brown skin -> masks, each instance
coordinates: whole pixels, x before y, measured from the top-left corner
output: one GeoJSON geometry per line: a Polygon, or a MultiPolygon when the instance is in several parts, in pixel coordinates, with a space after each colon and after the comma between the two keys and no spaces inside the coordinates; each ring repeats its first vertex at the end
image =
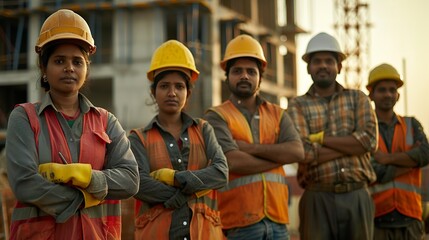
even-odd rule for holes
{"type": "MultiPolygon", "coordinates": [[[[383,123],[390,124],[395,115],[394,111],[394,107],[400,96],[396,82],[392,80],[382,80],[384,81],[377,82],[372,88],[369,95],[370,99],[375,103],[375,109],[378,121],[383,123]]],[[[407,154],[403,152],[389,153],[385,153],[379,150],[373,155],[375,161],[381,164],[386,165],[395,165],[397,168],[396,176],[406,173],[413,167],[417,167],[417,163],[410,158],[407,154]]],[[[417,146],[421,143],[417,143],[415,145],[417,146]]]]}
{"type": "Polygon", "coordinates": [[[180,133],[183,123],[181,117],[181,113],[183,109],[186,105],[187,101],[191,94],[191,91],[187,88],[186,81],[178,72],[171,72],[166,75],[160,80],[156,86],[156,89],[152,90],[152,94],[154,97],[159,109],[158,119],[162,126],[174,136],[177,141],[180,137],[180,133]]]}
{"type": "Polygon", "coordinates": [[[76,45],[67,43],[58,45],[50,57],[46,67],[42,70],[50,86],[50,96],[56,108],[61,112],[69,116],[74,116],[79,108],[78,93],[86,81],[88,70],[88,64],[87,59],[81,49],[81,48],[76,45]]]}
{"type": "MultiPolygon", "coordinates": [[[[241,174],[254,174],[270,170],[288,163],[303,161],[304,156],[304,152],[302,144],[298,141],[294,142],[288,142],[276,144],[253,144],[242,141],[236,141],[240,149],[230,151],[225,154],[227,158],[230,172],[241,174]]],[[[227,74],[227,80],[229,88],[233,94],[231,98],[233,102],[238,103],[252,113],[257,112],[256,98],[261,79],[259,70],[255,60],[248,58],[241,58],[236,61],[227,74]]]]}
{"type": "MultiPolygon", "coordinates": [[[[336,78],[342,68],[342,64],[338,60],[335,54],[328,52],[317,52],[312,55],[307,67],[307,71],[312,77],[316,93],[318,95],[322,97],[327,97],[332,96],[335,92],[336,78]]],[[[361,143],[354,137],[350,135],[350,136],[339,137],[329,136],[325,134],[323,142],[323,146],[320,147],[317,162],[321,163],[330,161],[346,155],[360,155],[366,152],[361,143]]],[[[314,162],[314,159],[306,159],[305,162],[314,162]]]]}

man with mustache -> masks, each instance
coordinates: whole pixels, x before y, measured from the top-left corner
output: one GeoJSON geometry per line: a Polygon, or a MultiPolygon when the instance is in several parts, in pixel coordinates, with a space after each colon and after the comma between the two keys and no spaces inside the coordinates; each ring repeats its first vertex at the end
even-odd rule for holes
{"type": "Polygon", "coordinates": [[[422,172],[421,168],[429,163],[429,145],[421,124],[416,118],[400,116],[394,112],[394,107],[399,98],[398,89],[404,84],[397,70],[389,64],[380,64],[370,71],[367,87],[369,96],[374,103],[379,126],[378,151],[373,154],[371,163],[377,175],[377,183],[371,187],[372,196],[375,204],[375,226],[374,239],[424,239],[424,225],[422,221],[422,199],[421,192],[428,190],[422,189],[421,178],[422,172]]]}
{"type": "Polygon", "coordinates": [[[360,90],[346,89],[337,82],[336,78],[342,67],[342,61],[346,58],[337,41],[333,36],[322,32],[313,37],[309,42],[305,53],[302,58],[307,64],[307,71],[311,76],[313,83],[306,94],[296,97],[290,101],[288,111],[300,135],[304,145],[305,157],[304,162],[299,164],[297,177],[300,185],[305,190],[300,200],[299,207],[300,227],[299,225],[300,238],[304,240],[324,239],[328,240],[337,239],[359,240],[372,239],[373,230],[374,205],[367,188],[368,184],[374,182],[376,177],[370,162],[370,153],[376,151],[378,130],[375,113],[370,104],[368,97],[360,90]]]}
{"type": "Polygon", "coordinates": [[[231,92],[230,98],[219,106],[213,107],[206,112],[205,117],[213,127],[217,138],[227,158],[229,170],[229,182],[227,186],[219,190],[218,200],[224,232],[228,240],[235,239],[259,240],[266,239],[286,240],[290,239],[286,224],[289,222],[288,215],[288,192],[283,165],[302,161],[304,156],[303,146],[292,122],[285,110],[261,97],[258,92],[262,79],[262,75],[267,65],[261,45],[255,39],[248,35],[239,35],[228,43],[221,66],[226,75],[226,82],[231,92]]]}

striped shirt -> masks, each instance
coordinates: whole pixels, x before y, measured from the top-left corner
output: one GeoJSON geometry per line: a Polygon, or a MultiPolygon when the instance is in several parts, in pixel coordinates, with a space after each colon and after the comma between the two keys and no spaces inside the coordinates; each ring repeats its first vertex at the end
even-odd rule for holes
{"type": "Polygon", "coordinates": [[[307,164],[303,163],[299,164],[298,172],[297,176],[299,184],[304,187],[311,183],[322,183],[365,182],[372,183],[376,178],[374,171],[370,163],[370,152],[377,150],[377,145],[378,127],[375,113],[371,105],[368,97],[360,90],[346,89],[336,82],[336,92],[329,98],[320,97],[316,94],[314,86],[311,86],[308,92],[304,95],[292,99],[289,104],[288,111],[303,141],[306,157],[310,159],[316,159],[317,149],[321,146],[308,141],[308,135],[324,131],[325,135],[334,136],[347,136],[352,135],[358,140],[367,151],[366,154],[341,157],[331,161],[321,164],[307,164]]]}

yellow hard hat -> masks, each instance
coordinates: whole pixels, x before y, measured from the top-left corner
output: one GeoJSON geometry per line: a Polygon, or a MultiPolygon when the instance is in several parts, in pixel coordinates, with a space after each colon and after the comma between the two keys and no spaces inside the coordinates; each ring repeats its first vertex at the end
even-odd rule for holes
{"type": "Polygon", "coordinates": [[[307,46],[305,54],[302,57],[303,60],[308,63],[310,59],[310,55],[313,53],[320,52],[334,52],[338,54],[339,60],[341,63],[346,57],[346,56],[342,51],[338,42],[334,37],[326,33],[322,32],[313,37],[309,42],[307,46]]]}
{"type": "Polygon", "coordinates": [[[378,82],[384,80],[392,80],[396,82],[398,88],[402,86],[403,85],[403,81],[401,80],[400,75],[394,67],[388,64],[383,64],[379,65],[370,71],[368,79],[368,83],[366,87],[370,92],[371,90],[373,85],[378,82]]]}
{"type": "Polygon", "coordinates": [[[45,21],[42,26],[39,36],[35,49],[36,53],[40,54],[44,46],[49,43],[53,41],[60,40],[70,40],[78,44],[84,48],[90,55],[96,53],[96,47],[89,27],[87,23],[81,16],[70,10],[66,9],[61,9],[49,16],[45,21]]]}
{"type": "Polygon", "coordinates": [[[260,44],[257,40],[246,34],[243,34],[236,37],[229,42],[226,48],[224,57],[220,64],[222,69],[226,71],[226,65],[228,61],[235,58],[246,57],[250,57],[255,58],[261,62],[262,68],[266,68],[267,62],[264,55],[263,50],[260,44]]]}
{"type": "Polygon", "coordinates": [[[156,49],[152,57],[150,68],[147,73],[147,77],[150,81],[154,81],[154,78],[160,73],[164,71],[171,70],[177,70],[182,72],[189,76],[191,83],[195,82],[199,76],[199,72],[196,68],[194,59],[192,54],[188,48],[183,44],[176,40],[169,40],[164,43],[156,49]]]}

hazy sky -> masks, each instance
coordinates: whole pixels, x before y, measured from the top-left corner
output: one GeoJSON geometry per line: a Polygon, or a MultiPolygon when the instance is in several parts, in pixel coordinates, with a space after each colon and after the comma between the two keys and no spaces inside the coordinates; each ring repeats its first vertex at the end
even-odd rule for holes
{"type": "MultiPolygon", "coordinates": [[[[422,123],[427,135],[429,131],[429,77],[426,73],[429,68],[429,61],[425,58],[429,58],[429,29],[427,25],[429,21],[429,0],[372,0],[366,1],[360,0],[369,4],[368,17],[372,25],[369,32],[370,43],[369,50],[369,65],[370,69],[382,63],[388,63],[392,65],[398,70],[405,81],[404,87],[400,89],[400,99],[395,108],[396,113],[414,116],[422,123]]],[[[298,14],[298,24],[312,31],[308,34],[302,34],[298,39],[298,47],[297,51],[299,72],[298,77],[298,95],[305,93],[312,81],[306,70],[306,63],[300,60],[310,38],[321,31],[336,35],[333,25],[334,21],[334,0],[299,0],[296,5],[301,14],[298,14]]],[[[363,92],[368,93],[364,87],[368,79],[366,74],[362,82],[363,92]]]]}

